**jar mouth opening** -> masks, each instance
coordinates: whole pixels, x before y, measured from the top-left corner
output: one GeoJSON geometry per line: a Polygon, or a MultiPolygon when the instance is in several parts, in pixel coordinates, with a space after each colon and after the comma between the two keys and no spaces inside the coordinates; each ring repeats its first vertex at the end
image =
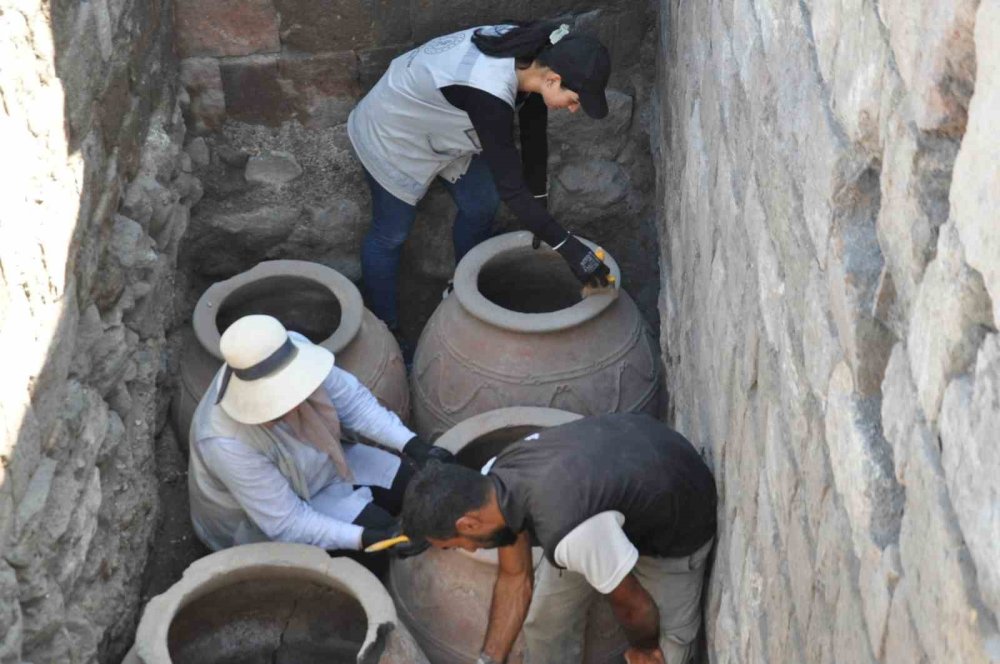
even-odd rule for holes
{"type": "Polygon", "coordinates": [[[210,664],[238,661],[256,661],[274,657],[285,661],[282,655],[302,664],[325,662],[346,664],[355,662],[366,638],[368,619],[361,602],[344,590],[306,578],[289,578],[287,574],[263,575],[235,580],[198,597],[182,607],[172,619],[167,635],[168,649],[173,662],[195,661],[210,664]]]}
{"type": "Polygon", "coordinates": [[[335,354],[340,352],[355,338],[361,327],[364,308],[360,292],[352,282],[336,271],[322,264],[292,260],[265,261],[247,271],[213,285],[203,293],[195,308],[192,321],[195,334],[201,346],[218,359],[223,360],[219,346],[222,332],[242,316],[253,314],[266,314],[277,318],[288,330],[298,332],[335,354]]]}
{"type": "Polygon", "coordinates": [[[529,247],[508,250],[498,254],[486,261],[480,269],[477,280],[477,287],[481,295],[492,303],[506,310],[526,314],[545,314],[567,309],[582,301],[581,285],[560,255],[548,248],[535,250],[529,247]]]}
{"type": "Polygon", "coordinates": [[[280,321],[288,331],[300,333],[314,343],[319,344],[334,335],[342,321],[342,307],[336,295],[321,284],[311,279],[294,275],[274,275],[250,282],[235,289],[219,307],[215,322],[221,335],[228,327],[243,316],[261,314],[272,316],[280,321]]]}
{"type": "MultiPolygon", "coordinates": [[[[455,273],[454,294],[462,308],[472,316],[492,326],[520,333],[544,333],[569,329],[597,317],[617,299],[621,283],[621,275],[617,264],[611,256],[606,256],[605,262],[616,279],[617,286],[582,297],[582,287],[560,255],[546,247],[532,249],[532,234],[528,232],[514,232],[494,237],[473,248],[460,262],[455,273]]],[[[594,250],[598,247],[587,240],[579,238],[594,250]]]]}

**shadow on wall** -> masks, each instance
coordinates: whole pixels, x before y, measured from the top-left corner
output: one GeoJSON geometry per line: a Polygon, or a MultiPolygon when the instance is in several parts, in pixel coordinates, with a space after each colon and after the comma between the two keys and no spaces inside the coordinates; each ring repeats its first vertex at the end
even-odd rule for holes
{"type": "Polygon", "coordinates": [[[0,13],[2,67],[0,85],[5,113],[4,219],[0,224],[0,278],[3,282],[0,331],[6,365],[0,402],[5,435],[0,451],[0,661],[113,661],[120,658],[135,625],[140,580],[158,513],[153,451],[154,435],[164,422],[165,404],[159,395],[165,328],[169,322],[177,244],[187,225],[188,210],[202,192],[180,150],[184,129],[171,85],[176,69],[170,46],[170,6],[167,2],[97,1],[74,3],[28,3],[0,13]]]}

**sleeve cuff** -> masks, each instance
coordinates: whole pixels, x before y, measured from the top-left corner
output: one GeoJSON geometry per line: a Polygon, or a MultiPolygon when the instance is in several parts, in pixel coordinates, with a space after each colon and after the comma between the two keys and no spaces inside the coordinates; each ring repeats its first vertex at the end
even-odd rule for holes
{"type": "Polygon", "coordinates": [[[638,550],[633,547],[629,555],[615,571],[615,572],[599,584],[590,583],[599,593],[606,595],[612,592],[634,568],[638,560],[639,556],[638,550]]]}

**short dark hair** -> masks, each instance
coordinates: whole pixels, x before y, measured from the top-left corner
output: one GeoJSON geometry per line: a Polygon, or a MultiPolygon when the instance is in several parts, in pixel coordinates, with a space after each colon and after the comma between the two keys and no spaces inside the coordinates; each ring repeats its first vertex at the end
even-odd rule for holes
{"type": "Polygon", "coordinates": [[[468,512],[486,505],[490,497],[491,481],[476,471],[456,464],[431,461],[409,483],[405,492],[401,516],[404,533],[413,540],[420,541],[430,537],[437,539],[451,539],[457,535],[455,524],[457,520],[468,512]]]}

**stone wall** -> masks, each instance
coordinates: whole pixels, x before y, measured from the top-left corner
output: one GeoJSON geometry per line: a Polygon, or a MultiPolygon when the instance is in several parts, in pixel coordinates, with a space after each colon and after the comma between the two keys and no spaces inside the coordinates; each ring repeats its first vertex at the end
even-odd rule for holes
{"type": "Polygon", "coordinates": [[[0,338],[4,360],[0,417],[5,432],[0,443],[0,663],[117,661],[131,637],[139,601],[139,586],[159,508],[152,460],[154,435],[164,422],[166,402],[160,396],[165,328],[172,315],[170,306],[177,246],[201,189],[180,146],[185,129],[172,87],[177,74],[169,40],[170,3],[124,0],[57,3],[14,0],[0,10],[0,131],[4,146],[0,233],[0,338]]]}
{"type": "MultiPolygon", "coordinates": [[[[562,15],[571,16],[577,28],[598,34],[611,49],[615,70],[610,118],[597,122],[563,112],[551,114],[550,187],[553,212],[566,226],[604,244],[625,267],[625,284],[650,318],[655,318],[658,281],[652,202],[654,179],[644,109],[653,71],[652,2],[546,0],[542,2],[363,0],[255,0],[251,2],[178,0],[175,18],[182,79],[189,98],[185,110],[190,131],[199,134],[196,173],[205,181],[206,197],[194,212],[181,260],[191,279],[187,307],[211,283],[271,258],[295,258],[322,262],[356,280],[360,279],[360,246],[370,220],[370,199],[360,166],[350,148],[344,122],[359,98],[378,80],[393,57],[437,35],[477,24],[562,15]]],[[[432,292],[431,309],[440,292],[425,282],[450,278],[454,266],[450,230],[455,208],[443,187],[435,186],[421,204],[415,229],[404,256],[403,281],[424,280],[415,298],[432,292]]],[[[500,216],[500,228],[512,225],[510,214],[500,216]]],[[[412,300],[404,300],[404,316],[412,300]]]]}
{"type": "Polygon", "coordinates": [[[662,265],[662,340],[676,426],[703,448],[715,467],[721,495],[721,529],[708,609],[709,650],[718,662],[983,662],[1000,660],[997,617],[1000,612],[1000,446],[1000,223],[1000,0],[715,0],[708,2],[660,2],[658,163],[662,265]]]}

